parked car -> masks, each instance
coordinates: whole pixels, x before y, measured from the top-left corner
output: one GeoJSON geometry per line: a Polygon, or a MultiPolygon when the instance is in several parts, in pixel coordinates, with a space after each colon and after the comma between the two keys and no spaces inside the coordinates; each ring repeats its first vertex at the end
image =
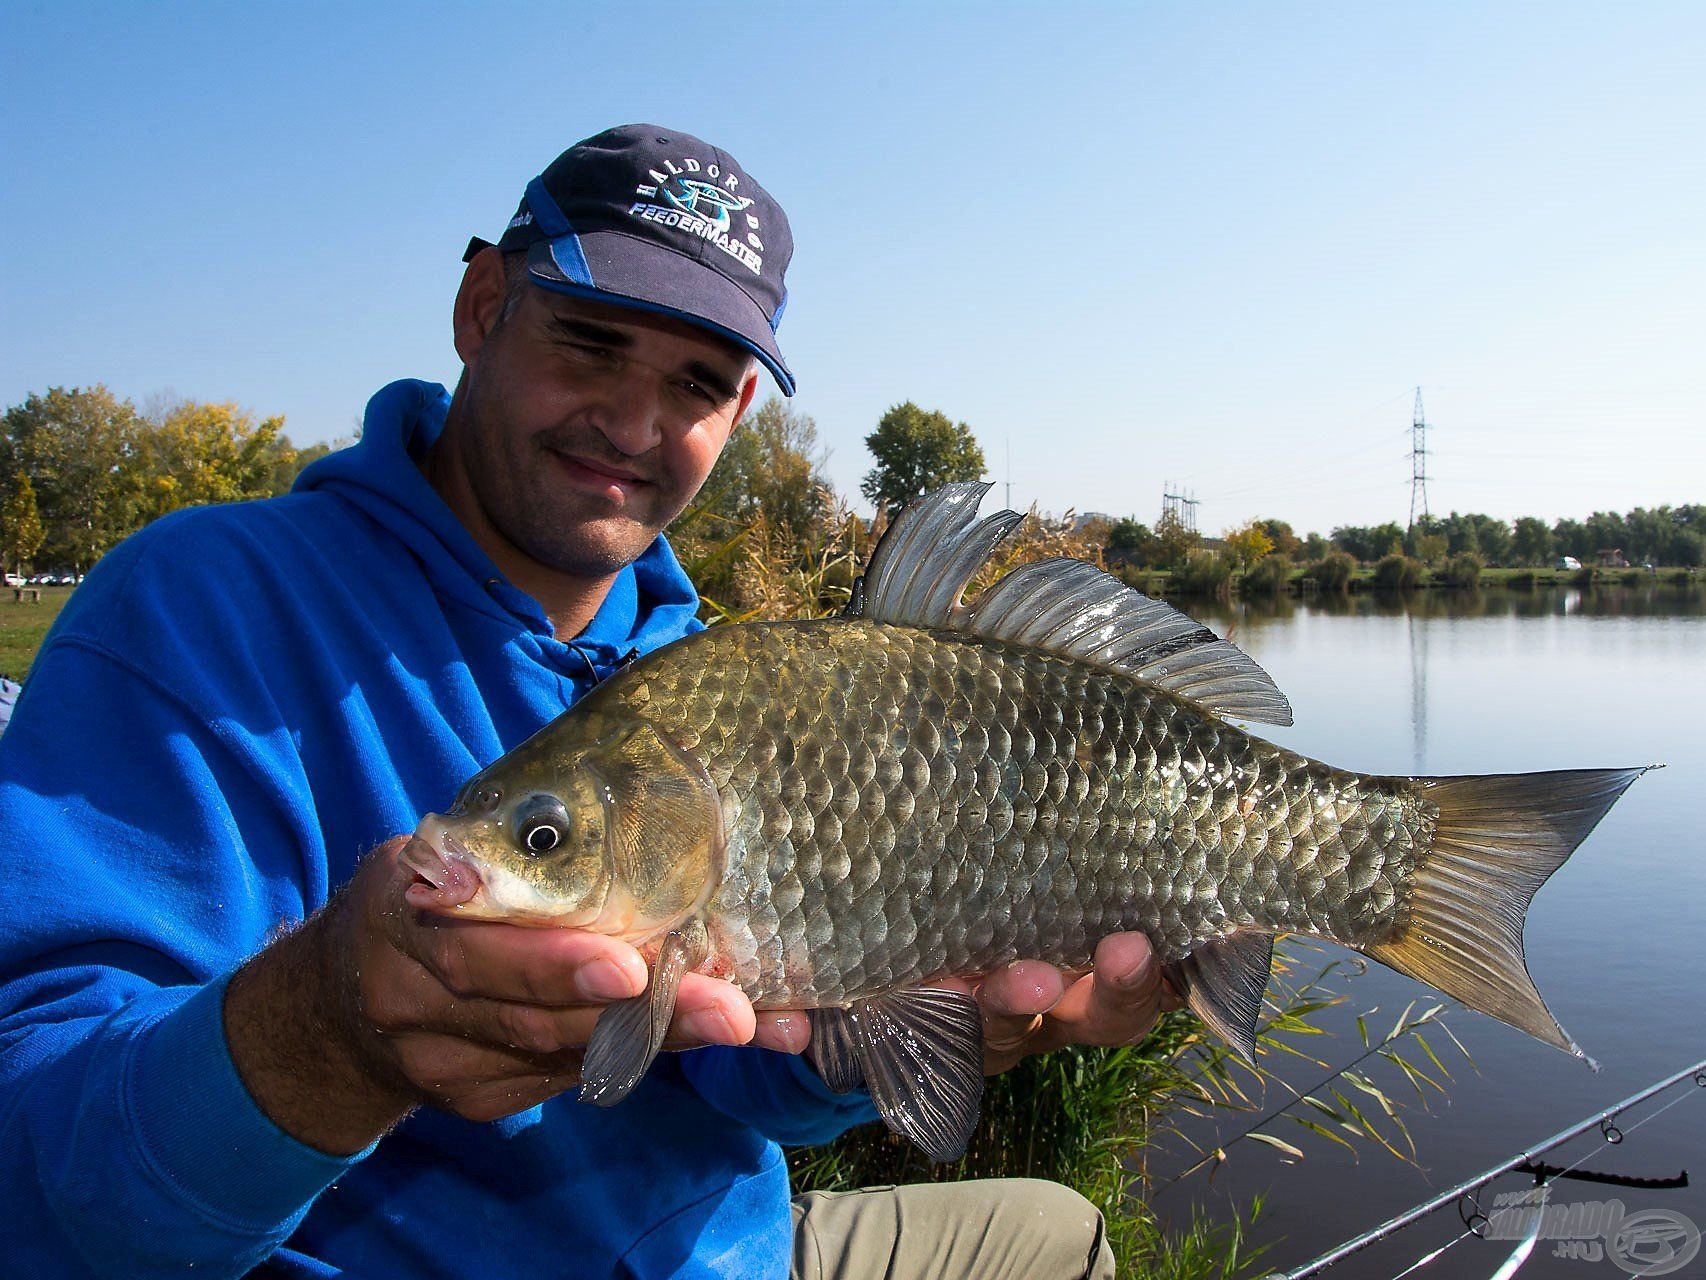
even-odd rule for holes
{"type": "Polygon", "coordinates": [[[1582,566],[1580,561],[1576,557],[1570,556],[1560,556],[1555,564],[1555,568],[1561,570],[1579,570],[1582,566]]]}

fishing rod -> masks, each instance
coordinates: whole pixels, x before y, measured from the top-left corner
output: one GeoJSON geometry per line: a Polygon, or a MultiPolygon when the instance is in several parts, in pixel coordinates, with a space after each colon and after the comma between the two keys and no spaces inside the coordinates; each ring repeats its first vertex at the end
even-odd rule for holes
{"type": "Polygon", "coordinates": [[[1616,1144],[1624,1136],[1611,1121],[1620,1113],[1691,1077],[1698,1088],[1706,1089],[1706,1058],[1599,1112],[1506,1160],[1321,1255],[1296,1270],[1273,1273],[1269,1280],[1305,1280],[1447,1205],[1466,1197],[1496,1177],[1533,1161],[1540,1155],[1598,1125],[1604,1128],[1606,1143],[1616,1144]]]}

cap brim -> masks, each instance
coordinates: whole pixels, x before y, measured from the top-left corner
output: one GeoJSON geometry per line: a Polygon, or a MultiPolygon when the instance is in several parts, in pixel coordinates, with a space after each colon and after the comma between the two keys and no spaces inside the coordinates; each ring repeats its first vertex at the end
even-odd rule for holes
{"type": "Polygon", "coordinates": [[[772,374],[784,395],[792,397],[796,384],[782,357],[768,320],[759,304],[728,278],[692,258],[616,232],[595,232],[534,243],[528,251],[527,268],[533,281],[554,291],[631,307],[676,318],[717,335],[755,356],[772,374]]]}

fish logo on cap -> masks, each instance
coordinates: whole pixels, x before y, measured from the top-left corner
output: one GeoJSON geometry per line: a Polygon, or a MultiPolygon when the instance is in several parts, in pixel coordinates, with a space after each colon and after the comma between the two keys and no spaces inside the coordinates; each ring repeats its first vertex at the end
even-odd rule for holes
{"type": "Polygon", "coordinates": [[[743,211],[753,204],[752,198],[737,196],[710,183],[688,178],[673,177],[659,188],[659,194],[677,208],[706,219],[725,232],[730,228],[730,213],[743,211]]]}
{"type": "Polygon", "coordinates": [[[763,272],[763,248],[758,217],[749,211],[755,200],[736,193],[740,177],[724,170],[715,162],[704,163],[686,156],[678,163],[666,160],[661,168],[651,168],[645,176],[651,180],[636,185],[636,195],[643,198],[630,206],[629,215],[681,230],[710,241],[755,274],[763,272]],[[733,213],[742,215],[744,230],[734,225],[733,213]]]}

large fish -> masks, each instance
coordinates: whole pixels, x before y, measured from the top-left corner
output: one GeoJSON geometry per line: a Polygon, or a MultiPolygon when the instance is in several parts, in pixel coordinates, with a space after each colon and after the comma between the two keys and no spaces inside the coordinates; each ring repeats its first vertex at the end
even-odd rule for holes
{"type": "Polygon", "coordinates": [[[463,915],[593,930],[629,939],[654,959],[648,991],[603,1012],[585,1056],[581,1100],[609,1105],[629,1093],[661,1047],[682,973],[693,968],[732,980],[761,1008],[813,1009],[812,1061],[833,1089],[866,1085],[887,1122],[939,1160],[958,1156],[976,1122],[982,1087],[981,1025],[975,1003],[931,979],[984,973],[1025,956],[1082,968],[1103,936],[1143,931],[1198,1016],[1249,1059],[1276,932],[1303,933],[1354,948],[1553,1045],[1581,1055],[1545,1007],[1525,967],[1521,932],[1531,898],[1642,769],[1465,777],[1378,777],[1348,772],[1282,749],[1235,726],[1233,720],[1290,724],[1289,703],[1253,660],[1189,618],[1079,561],[1056,559],[1023,566],[967,604],[964,589],[1020,515],[975,516],[988,485],[954,485],[918,499],[897,519],[875,551],[852,608],[841,618],[723,626],[685,638],[633,664],[469,782],[448,814],[426,817],[404,856],[427,880],[456,890],[463,915]]]}

